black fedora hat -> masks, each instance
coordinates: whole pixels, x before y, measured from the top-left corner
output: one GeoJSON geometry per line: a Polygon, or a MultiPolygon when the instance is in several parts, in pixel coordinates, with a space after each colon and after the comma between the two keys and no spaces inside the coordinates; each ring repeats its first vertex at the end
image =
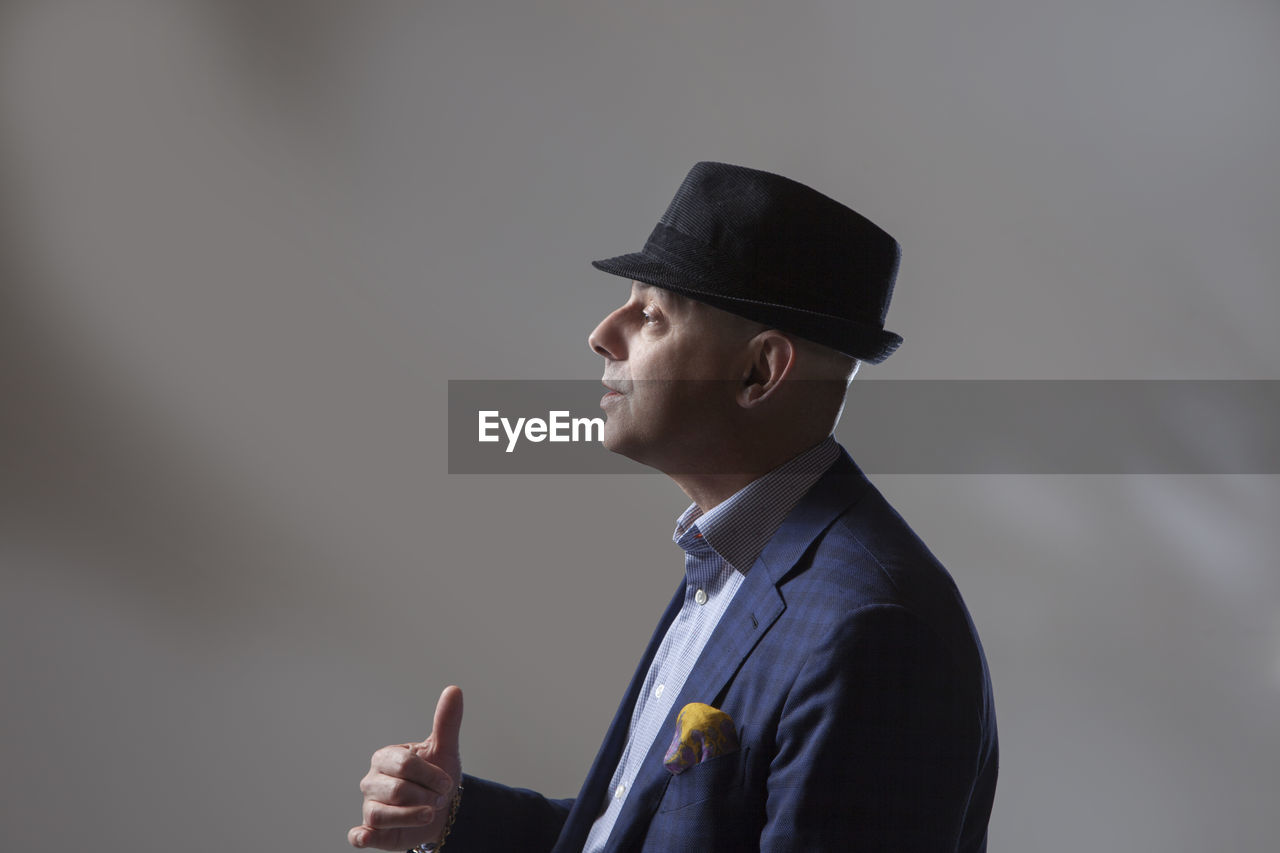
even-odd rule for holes
{"type": "Polygon", "coordinates": [[[899,244],[892,237],[860,214],[803,184],[775,174],[722,163],[700,162],[693,167],[640,252],[591,262],[601,271],[663,288],[818,343],[871,363],[880,363],[897,348],[903,338],[883,328],[900,258],[899,244]]]}

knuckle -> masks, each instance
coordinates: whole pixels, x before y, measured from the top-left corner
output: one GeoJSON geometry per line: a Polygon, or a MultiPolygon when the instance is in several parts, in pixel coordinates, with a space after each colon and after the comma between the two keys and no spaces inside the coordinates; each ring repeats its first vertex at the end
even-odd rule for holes
{"type": "Polygon", "coordinates": [[[363,810],[364,825],[377,829],[386,828],[391,824],[391,816],[386,808],[381,804],[371,801],[366,801],[363,810]]]}
{"type": "Polygon", "coordinates": [[[377,780],[380,775],[371,772],[361,779],[359,787],[362,794],[368,795],[374,791],[377,785],[377,780]]]}
{"type": "Polygon", "coordinates": [[[387,788],[387,802],[398,805],[407,805],[411,803],[412,799],[411,795],[410,784],[403,780],[397,779],[391,781],[387,788]]]}
{"type": "Polygon", "coordinates": [[[397,777],[403,777],[411,768],[414,759],[411,753],[402,747],[394,746],[388,746],[375,752],[371,765],[371,774],[380,773],[397,777]]]}

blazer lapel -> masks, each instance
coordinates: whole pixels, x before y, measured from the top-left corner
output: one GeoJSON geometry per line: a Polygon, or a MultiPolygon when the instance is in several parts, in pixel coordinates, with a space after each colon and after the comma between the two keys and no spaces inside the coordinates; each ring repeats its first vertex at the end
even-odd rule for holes
{"type": "MultiPolygon", "coordinates": [[[[776,586],[788,575],[821,532],[862,495],[869,484],[845,451],[790,513],[751,568],[703,650],[645,758],[605,848],[610,852],[637,848],[671,778],[662,761],[679,711],[689,702],[703,702],[719,707],[727,688],[747,657],[784,611],[786,605],[776,586]]],[[[638,691],[657,646],[677,612],[683,596],[683,585],[668,612],[624,703],[623,741],[638,691]]],[[[620,744],[599,787],[608,784],[622,748],[620,744]]]]}

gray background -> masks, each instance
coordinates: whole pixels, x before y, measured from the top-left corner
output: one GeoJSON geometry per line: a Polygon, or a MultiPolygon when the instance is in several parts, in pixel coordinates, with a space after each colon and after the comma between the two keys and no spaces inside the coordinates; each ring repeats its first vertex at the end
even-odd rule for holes
{"type": "MultiPolygon", "coordinates": [[[[356,784],[374,747],[426,734],[439,688],[457,682],[466,689],[466,768],[561,796],[575,792],[640,651],[681,570],[669,530],[685,499],[662,477],[449,477],[444,395],[448,379],[594,378],[601,371],[584,338],[626,290],[585,262],[638,248],[692,162],[716,158],[786,173],[855,206],[902,240],[906,253],[888,326],[906,337],[901,351],[860,379],[1276,379],[1280,358],[1278,107],[1280,9],[1265,0],[1085,0],[1081,2],[355,3],[164,0],[0,4],[0,532],[3,737],[0,846],[14,850],[341,850],[359,811],[356,784]]],[[[1280,590],[1277,476],[885,476],[876,481],[954,573],[984,638],[995,682],[1004,762],[990,834],[993,851],[1271,851],[1280,828],[1280,590]]],[[[857,384],[844,429],[857,456],[857,384]]]]}

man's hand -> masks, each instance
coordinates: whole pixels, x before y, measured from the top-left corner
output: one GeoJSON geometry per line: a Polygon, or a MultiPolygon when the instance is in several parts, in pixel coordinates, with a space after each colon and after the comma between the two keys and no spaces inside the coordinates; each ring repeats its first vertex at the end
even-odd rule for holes
{"type": "Polygon", "coordinates": [[[359,784],[363,793],[363,824],[349,830],[348,841],[353,847],[403,851],[424,842],[439,841],[448,820],[452,799],[461,781],[459,735],[463,712],[463,694],[457,686],[449,686],[442,692],[435,711],[431,735],[425,741],[384,747],[373,754],[369,771],[359,784]]]}

